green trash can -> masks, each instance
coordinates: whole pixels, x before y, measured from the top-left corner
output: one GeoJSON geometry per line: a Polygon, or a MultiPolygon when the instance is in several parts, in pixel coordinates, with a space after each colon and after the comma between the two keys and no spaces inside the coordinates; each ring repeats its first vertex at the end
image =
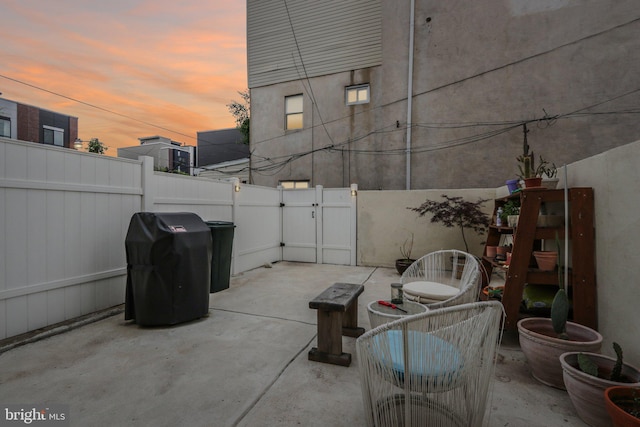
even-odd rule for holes
{"type": "Polygon", "coordinates": [[[233,222],[221,221],[204,221],[211,231],[212,239],[211,279],[210,288],[210,293],[215,293],[229,288],[232,253],[232,249],[235,226],[233,222]]]}

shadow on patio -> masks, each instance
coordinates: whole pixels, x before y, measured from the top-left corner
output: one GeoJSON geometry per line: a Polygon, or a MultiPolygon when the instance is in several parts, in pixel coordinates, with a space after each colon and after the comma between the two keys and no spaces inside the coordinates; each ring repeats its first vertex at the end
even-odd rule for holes
{"type": "MultiPolygon", "coordinates": [[[[400,278],[394,270],[387,268],[338,266],[280,262],[269,268],[260,268],[232,277],[230,289],[211,295],[209,317],[172,327],[142,327],[125,321],[122,313],[8,350],[0,355],[0,403],[24,405],[25,409],[53,404],[68,405],[68,419],[72,426],[126,425],[187,426],[360,426],[365,424],[354,338],[343,337],[343,351],[353,354],[353,361],[349,367],[307,361],[307,353],[316,343],[316,311],[309,309],[308,302],[334,282],[363,283],[366,291],[358,299],[359,325],[368,330],[367,302],[390,297],[390,284],[400,278]]],[[[540,384],[532,379],[519,347],[516,333],[506,332],[503,339],[489,403],[490,409],[486,426],[584,426],[577,417],[566,393],[540,384]]]]}

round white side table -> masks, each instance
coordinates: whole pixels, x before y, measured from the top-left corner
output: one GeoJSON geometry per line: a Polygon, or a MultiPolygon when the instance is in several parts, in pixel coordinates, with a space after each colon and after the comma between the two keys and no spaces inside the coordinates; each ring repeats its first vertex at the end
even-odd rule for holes
{"type": "Polygon", "coordinates": [[[401,318],[402,317],[426,312],[428,308],[421,304],[414,302],[404,300],[402,304],[396,304],[396,306],[406,311],[407,313],[403,312],[403,311],[379,304],[377,300],[369,303],[367,309],[372,329],[378,326],[401,318]]]}

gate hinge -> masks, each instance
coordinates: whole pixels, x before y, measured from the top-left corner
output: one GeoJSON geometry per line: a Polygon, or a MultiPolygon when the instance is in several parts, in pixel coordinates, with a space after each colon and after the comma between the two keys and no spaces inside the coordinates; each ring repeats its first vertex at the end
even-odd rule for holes
{"type": "Polygon", "coordinates": [[[280,242],[280,247],[284,247],[285,245],[285,243],[284,242],[280,242]]]}
{"type": "Polygon", "coordinates": [[[284,207],[285,205],[286,204],[281,202],[280,205],[280,207],[284,207]]]}

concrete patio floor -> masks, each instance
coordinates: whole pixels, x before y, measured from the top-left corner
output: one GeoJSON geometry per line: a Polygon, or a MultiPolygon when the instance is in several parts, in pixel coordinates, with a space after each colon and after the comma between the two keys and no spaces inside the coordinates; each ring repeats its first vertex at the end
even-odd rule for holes
{"type": "MultiPolygon", "coordinates": [[[[359,327],[370,328],[366,307],[369,301],[390,297],[389,284],[399,279],[395,270],[386,268],[338,266],[280,262],[269,268],[259,268],[233,277],[230,289],[210,295],[210,315],[199,320],[170,327],[141,327],[125,320],[121,310],[115,315],[19,346],[9,341],[0,342],[0,402],[24,405],[28,408],[48,404],[68,404],[70,426],[365,426],[354,338],[343,337],[343,351],[353,354],[353,363],[347,368],[307,360],[307,353],[316,343],[316,311],[308,308],[308,302],[334,282],[363,283],[366,291],[359,297],[359,327]]],[[[500,349],[492,393],[488,399],[490,412],[485,424],[489,426],[522,426],[533,427],[586,426],[577,417],[566,392],[539,384],[531,377],[514,332],[506,332],[500,349]]]]}

